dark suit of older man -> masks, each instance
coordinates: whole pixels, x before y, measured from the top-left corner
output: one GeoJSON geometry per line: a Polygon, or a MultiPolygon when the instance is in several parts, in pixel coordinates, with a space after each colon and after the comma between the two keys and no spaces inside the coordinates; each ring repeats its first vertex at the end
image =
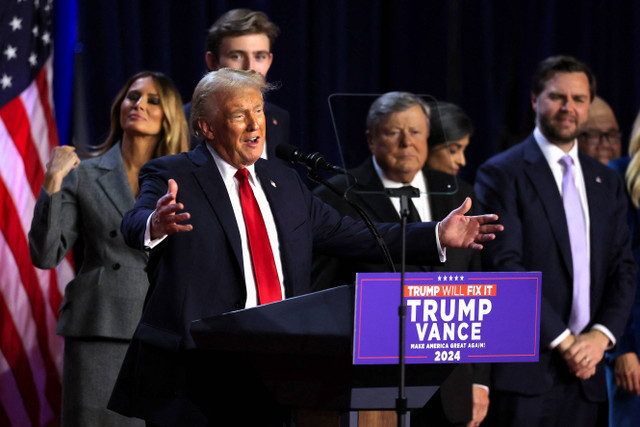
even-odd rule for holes
{"type": "MultiPolygon", "coordinates": [[[[438,392],[428,404],[425,411],[412,411],[411,424],[419,426],[435,423],[446,425],[466,424],[472,417],[473,404],[471,391],[474,383],[489,386],[490,364],[460,364],[441,386],[438,392]]],[[[374,167],[373,159],[369,158],[361,165],[350,170],[350,174],[356,178],[357,182],[350,193],[350,200],[364,210],[374,222],[398,222],[400,218],[399,213],[385,193],[385,188],[374,167]]],[[[462,204],[466,197],[475,197],[471,186],[452,175],[424,167],[422,171],[429,188],[429,204],[433,220],[443,219],[453,209],[462,204]]],[[[387,264],[373,264],[369,262],[355,262],[338,257],[321,256],[315,255],[312,274],[314,289],[321,289],[353,282],[357,272],[389,271],[387,264]]],[[[448,249],[446,262],[442,265],[406,265],[406,271],[413,272],[448,271],[481,271],[480,253],[463,249],[448,249]]],[[[314,190],[314,194],[337,209],[341,214],[359,218],[357,211],[325,186],[320,186],[314,190]]],[[[345,192],[347,181],[343,176],[337,176],[329,180],[331,184],[341,192],[345,192]]],[[[400,265],[395,268],[400,271],[400,265]]]]}

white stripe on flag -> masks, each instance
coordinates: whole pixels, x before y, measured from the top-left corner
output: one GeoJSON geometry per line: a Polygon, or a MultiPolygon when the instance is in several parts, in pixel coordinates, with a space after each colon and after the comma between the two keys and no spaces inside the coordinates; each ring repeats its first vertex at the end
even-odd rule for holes
{"type": "MultiPolygon", "coordinates": [[[[46,371],[36,336],[36,327],[28,297],[24,291],[17,265],[2,234],[0,234],[0,259],[13,261],[6,263],[0,271],[0,291],[4,298],[14,324],[21,336],[22,344],[26,351],[40,402],[41,408],[46,408],[48,417],[53,416],[45,395],[45,375],[46,371]],[[21,286],[7,286],[4,284],[17,284],[21,286]]],[[[47,321],[51,320],[55,323],[55,319],[50,319],[48,315],[47,321]]]]}

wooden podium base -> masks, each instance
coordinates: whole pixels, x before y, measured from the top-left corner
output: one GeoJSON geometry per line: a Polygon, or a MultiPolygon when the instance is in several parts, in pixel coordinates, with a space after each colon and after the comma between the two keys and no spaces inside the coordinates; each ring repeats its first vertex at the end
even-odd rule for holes
{"type": "Polygon", "coordinates": [[[387,410],[382,411],[359,411],[358,422],[358,427],[372,426],[373,427],[397,427],[397,415],[395,411],[387,410]]]}
{"type": "Polygon", "coordinates": [[[341,416],[339,412],[334,410],[304,409],[302,408],[297,410],[297,420],[299,427],[397,427],[397,415],[395,411],[389,410],[379,411],[363,410],[357,411],[356,422],[349,422],[355,417],[341,416]]]}

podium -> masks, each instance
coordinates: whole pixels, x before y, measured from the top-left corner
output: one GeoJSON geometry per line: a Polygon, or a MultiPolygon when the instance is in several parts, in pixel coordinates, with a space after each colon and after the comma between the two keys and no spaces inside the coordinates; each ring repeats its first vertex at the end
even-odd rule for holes
{"type": "MultiPolygon", "coordinates": [[[[345,285],[319,292],[292,298],[262,306],[236,311],[192,322],[191,333],[199,348],[233,353],[245,359],[260,376],[262,381],[280,404],[294,408],[308,408],[338,411],[345,414],[360,410],[394,410],[399,378],[397,364],[385,365],[353,365],[354,301],[354,286],[345,285]]],[[[406,366],[406,395],[409,409],[422,407],[437,390],[439,385],[457,365],[453,364],[412,364],[406,366]]]]}

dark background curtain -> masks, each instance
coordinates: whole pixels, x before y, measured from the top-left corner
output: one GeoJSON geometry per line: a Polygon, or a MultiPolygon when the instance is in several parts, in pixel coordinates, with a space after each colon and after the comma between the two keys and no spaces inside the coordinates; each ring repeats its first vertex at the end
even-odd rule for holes
{"type": "MultiPolygon", "coordinates": [[[[530,103],[530,80],[535,65],[550,54],[571,54],[591,65],[598,79],[598,94],[611,104],[619,120],[626,143],[640,100],[640,1],[586,0],[571,2],[545,0],[535,1],[426,0],[386,1],[379,0],[309,1],[92,0],[79,2],[73,127],[76,139],[82,144],[102,142],[108,131],[111,101],[128,76],[143,69],[159,70],[169,75],[179,87],[185,102],[189,101],[194,87],[205,71],[204,42],[208,27],[226,10],[241,7],[264,11],[281,29],[280,35],[273,48],[274,60],[267,80],[281,83],[280,89],[267,95],[270,101],[288,110],[291,115],[291,142],[306,151],[321,151],[329,160],[340,163],[327,100],[332,93],[382,93],[393,90],[411,91],[459,104],[470,116],[476,129],[468,151],[468,165],[461,173],[462,178],[473,182],[476,168],[489,157],[524,138],[534,128],[530,103]]],[[[364,144],[364,121],[355,121],[349,125],[362,130],[362,140],[351,142],[364,144]]]]}

